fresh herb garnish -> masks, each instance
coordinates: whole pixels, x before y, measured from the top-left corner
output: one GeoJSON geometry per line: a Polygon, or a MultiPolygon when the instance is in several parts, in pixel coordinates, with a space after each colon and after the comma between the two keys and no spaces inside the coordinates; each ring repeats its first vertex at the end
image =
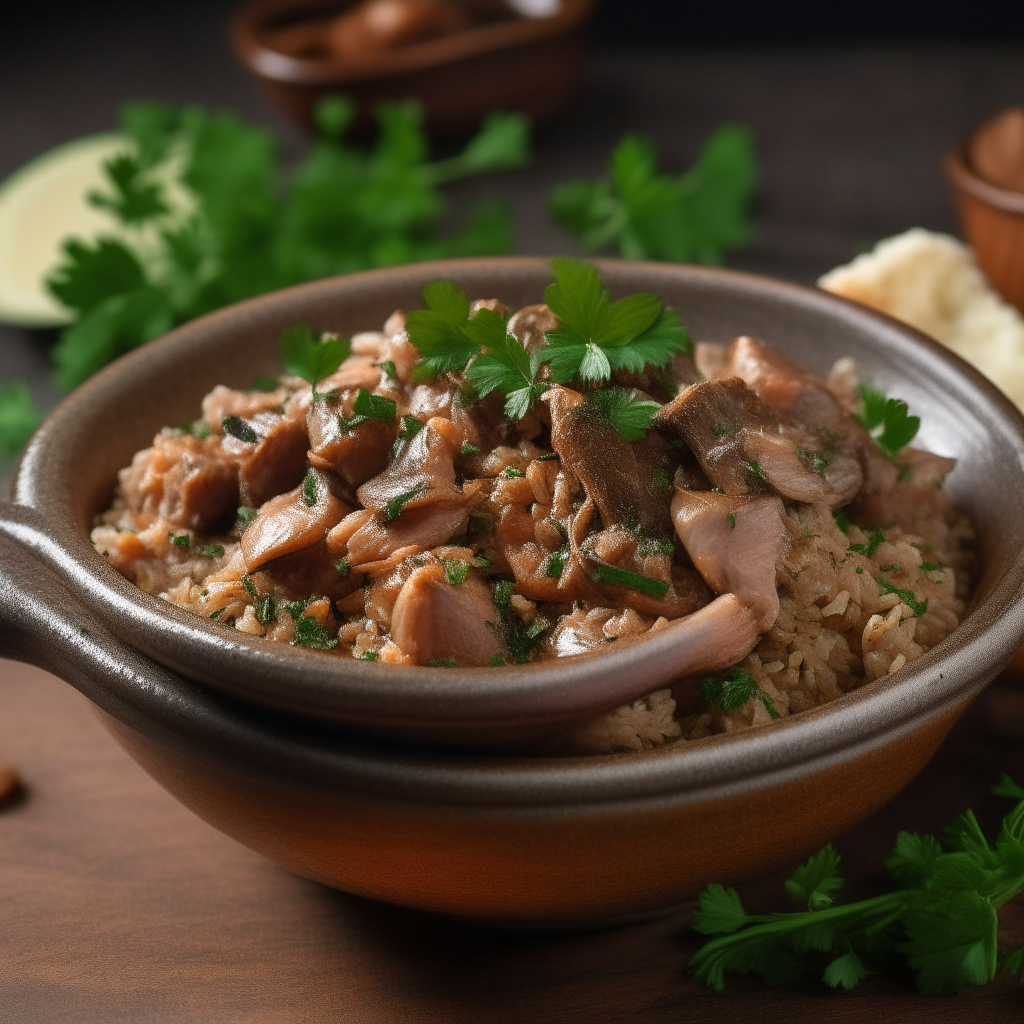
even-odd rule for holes
{"type": "Polygon", "coordinates": [[[352,571],[350,563],[346,557],[340,557],[335,563],[335,570],[343,577],[348,577],[352,571]]]}
{"type": "Polygon", "coordinates": [[[504,658],[499,654],[493,654],[489,660],[490,667],[502,667],[506,665],[504,658]]]}
{"type": "Polygon", "coordinates": [[[207,545],[201,545],[196,547],[196,553],[202,557],[211,558],[223,557],[225,550],[221,544],[209,544],[207,545]]]}
{"type": "Polygon", "coordinates": [[[893,456],[916,436],[921,421],[918,416],[909,416],[907,402],[891,398],[887,399],[883,392],[863,383],[859,389],[862,404],[858,416],[859,420],[871,434],[878,446],[889,455],[893,456]]]}
{"type": "Polygon", "coordinates": [[[928,598],[918,602],[911,590],[898,588],[890,582],[880,577],[875,577],[876,582],[884,593],[896,594],[911,610],[916,618],[924,615],[928,606],[928,598]]]}
{"type": "Polygon", "coordinates": [[[743,463],[751,476],[759,480],[765,480],[765,475],[763,469],[756,460],[751,460],[743,463]]]}
{"type": "Polygon", "coordinates": [[[734,513],[729,513],[728,518],[729,525],[730,529],[735,529],[736,523],[736,518],[734,513]]]}
{"type": "Polygon", "coordinates": [[[225,433],[241,441],[248,443],[255,443],[260,440],[260,436],[247,422],[237,415],[230,415],[222,419],[222,428],[225,433]]]}
{"type": "Polygon", "coordinates": [[[615,242],[623,259],[650,259],[720,264],[724,250],[744,244],[751,233],[745,214],[757,180],[757,163],[750,130],[742,125],[724,125],[705,142],[697,161],[687,173],[677,178],[658,173],[656,152],[651,140],[631,135],[624,137],[613,151],[607,180],[568,182],[555,189],[549,202],[554,218],[593,250],[615,242]]]}
{"type": "Polygon", "coordinates": [[[459,454],[465,457],[470,457],[480,453],[480,448],[468,442],[464,442],[461,446],[459,454]]]}
{"type": "Polygon", "coordinates": [[[255,585],[250,576],[246,575],[241,578],[241,582],[244,588],[251,598],[256,599],[259,593],[255,585]]]}
{"type": "MultiPolygon", "coordinates": [[[[760,975],[769,985],[795,984],[808,969],[822,970],[822,981],[834,988],[853,989],[870,971],[899,958],[915,973],[918,988],[926,994],[942,994],[993,981],[999,966],[997,945],[998,909],[1024,889],[1024,790],[1007,777],[992,792],[1019,801],[1003,820],[999,837],[992,843],[984,835],[970,810],[951,823],[942,839],[901,832],[885,865],[898,888],[886,894],[845,905],[834,901],[843,884],[840,857],[830,845],[813,857],[785,884],[790,896],[804,908],[797,912],[747,915],[735,890],[712,884],[701,894],[692,925],[701,934],[714,936],[690,959],[689,968],[702,982],[721,991],[727,973],[760,975]]],[[[1003,970],[1024,979],[1024,947],[1016,948],[1003,958],[1003,970]]]]}
{"type": "Polygon", "coordinates": [[[449,281],[439,280],[424,287],[423,297],[428,309],[409,311],[406,320],[406,327],[410,341],[421,355],[420,364],[424,372],[431,374],[463,369],[472,357],[480,353],[479,345],[465,330],[469,315],[469,302],[463,289],[449,281]]]}
{"type": "Polygon", "coordinates": [[[876,529],[869,535],[869,540],[867,544],[850,544],[847,550],[870,557],[881,543],[885,541],[884,533],[880,530],[876,529]]]}
{"type": "Polygon", "coordinates": [[[550,624],[539,618],[528,626],[524,625],[511,604],[515,584],[509,580],[496,580],[492,587],[493,599],[502,616],[504,638],[508,649],[517,663],[524,664],[528,663],[536,646],[541,642],[543,634],[550,624]]]}
{"type": "Polygon", "coordinates": [[[834,520],[843,533],[847,533],[851,524],[845,507],[832,511],[834,520]]]}
{"type": "Polygon", "coordinates": [[[469,566],[466,561],[459,559],[443,559],[442,557],[441,562],[443,566],[445,578],[447,583],[453,586],[464,584],[468,576],[469,566]]]}
{"type": "Polygon", "coordinates": [[[941,569],[942,567],[940,563],[934,562],[923,562],[921,565],[921,571],[927,572],[941,569]]]}
{"type": "Polygon", "coordinates": [[[366,650],[359,656],[359,660],[374,661],[378,660],[378,652],[374,650],[366,650]]]}
{"type": "Polygon", "coordinates": [[[317,478],[314,469],[309,469],[304,479],[301,492],[304,504],[310,507],[314,506],[317,501],[317,478]]]}
{"type": "Polygon", "coordinates": [[[337,415],[338,426],[342,434],[346,434],[362,424],[368,422],[369,417],[365,415],[355,415],[351,417],[345,417],[340,411],[337,415]]]}
{"type": "Polygon", "coordinates": [[[802,448],[798,446],[796,450],[798,457],[815,473],[820,475],[825,473],[829,465],[829,460],[828,456],[821,452],[802,448]]]}
{"type": "Polygon", "coordinates": [[[727,712],[734,710],[745,704],[754,696],[761,701],[771,718],[776,719],[780,717],[770,696],[764,692],[746,669],[737,667],[731,669],[722,677],[705,677],[700,684],[702,693],[708,704],[727,712]]]}
{"type": "Polygon", "coordinates": [[[637,441],[642,439],[648,431],[652,417],[661,407],[657,401],[638,399],[636,390],[617,387],[608,387],[589,392],[582,406],[576,407],[582,411],[593,410],[599,418],[609,423],[628,441],[637,441]]]}
{"type": "Polygon", "coordinates": [[[308,602],[298,601],[286,605],[285,609],[292,618],[296,627],[296,637],[290,642],[294,646],[301,646],[313,649],[330,650],[337,646],[339,640],[322,626],[312,617],[303,614],[308,602]]]}
{"type": "Polygon", "coordinates": [[[525,472],[517,467],[509,466],[504,469],[501,475],[507,478],[525,478],[525,472]]]}
{"type": "Polygon", "coordinates": [[[190,536],[187,532],[180,535],[176,535],[172,532],[168,530],[168,537],[172,545],[176,547],[186,548],[190,546],[191,541],[190,536]]]}
{"type": "Polygon", "coordinates": [[[360,388],[353,405],[353,410],[357,415],[370,419],[377,419],[385,421],[395,421],[397,412],[397,403],[391,399],[373,394],[367,390],[360,388]]]}
{"type": "Polygon", "coordinates": [[[215,620],[219,618],[223,613],[225,611],[225,607],[221,607],[223,608],[218,609],[211,613],[210,612],[209,618],[215,620]]]}
{"type": "Polygon", "coordinates": [[[639,372],[648,366],[667,366],[675,354],[691,350],[688,335],[674,311],[663,308],[659,299],[651,293],[638,293],[613,302],[604,288],[597,270],[589,264],[567,258],[556,258],[551,261],[556,281],[545,290],[545,301],[558,320],[557,330],[546,334],[547,345],[543,352],[553,381],[567,384],[578,378],[585,384],[596,384],[609,379],[613,370],[639,372]]]}
{"type": "Polygon", "coordinates": [[[258,510],[247,506],[239,506],[236,511],[236,527],[240,533],[243,533],[248,527],[258,516],[258,510]]]}
{"type": "Polygon", "coordinates": [[[567,543],[551,554],[548,563],[546,572],[547,576],[554,578],[560,578],[564,569],[565,561],[570,557],[570,548],[567,543]]]}
{"type": "Polygon", "coordinates": [[[21,383],[14,383],[0,388],[0,454],[13,455],[19,452],[41,421],[42,417],[36,408],[30,391],[26,385],[21,383]]]}
{"type": "Polygon", "coordinates": [[[389,359],[376,364],[384,373],[387,378],[393,381],[398,380],[397,369],[395,363],[389,359]]]}
{"type": "Polygon", "coordinates": [[[254,614],[256,619],[261,625],[268,626],[276,620],[277,610],[276,600],[271,594],[261,594],[256,597],[253,603],[254,614]]]}
{"type": "Polygon", "coordinates": [[[253,382],[252,389],[263,393],[269,393],[275,391],[280,385],[279,381],[273,378],[262,376],[258,376],[253,382]]]}
{"type": "Polygon", "coordinates": [[[401,419],[401,426],[398,432],[397,436],[400,441],[406,441],[410,440],[423,428],[424,424],[410,415],[404,415],[401,419]]]}
{"type": "Polygon", "coordinates": [[[422,482],[409,490],[400,494],[386,503],[384,511],[385,515],[385,522],[391,522],[401,515],[405,505],[411,500],[430,488],[429,485],[422,482]]]}
{"type": "MultiPolygon", "coordinates": [[[[665,596],[669,589],[669,584],[663,581],[641,575],[619,567],[599,562],[590,576],[596,582],[626,586],[647,596],[659,599],[665,596]]],[[[598,561],[595,555],[588,553],[588,557],[598,561]]]]}
{"type": "Polygon", "coordinates": [[[283,330],[280,343],[282,356],[286,373],[304,379],[315,389],[317,383],[335,372],[350,352],[348,340],[320,332],[314,333],[304,324],[298,324],[283,330]]]}

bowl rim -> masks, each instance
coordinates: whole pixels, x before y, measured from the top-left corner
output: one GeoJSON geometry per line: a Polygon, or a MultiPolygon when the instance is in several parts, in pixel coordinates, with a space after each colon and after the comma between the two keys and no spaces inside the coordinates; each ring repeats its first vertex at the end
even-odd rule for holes
{"type": "MultiPolygon", "coordinates": [[[[108,366],[65,400],[45,421],[23,454],[15,481],[13,516],[0,525],[56,568],[92,611],[143,654],[241,699],[278,707],[254,692],[241,694],[208,675],[218,664],[247,665],[274,676],[279,672],[302,677],[315,708],[324,684],[337,687],[336,661],[323,655],[243,636],[226,637],[224,630],[138,589],[101,558],[78,523],[46,524],[43,513],[60,509],[61,487],[51,471],[64,433],[89,406],[109,402],[136,369],[168,356],[180,359],[185,339],[236,322],[249,324],[288,303],[299,304],[316,293],[358,289],[365,284],[431,280],[483,265],[497,274],[517,269],[548,273],[548,260],[541,257],[493,257],[422,263],[313,282],[245,301],[195,320],[108,366]],[[144,629],[153,628],[172,648],[182,644],[186,654],[178,663],[150,647],[144,629]],[[213,666],[205,675],[194,671],[200,655],[213,666]]],[[[972,609],[955,632],[909,667],[777,725],[767,732],[792,734],[793,749],[815,749],[819,718],[829,716],[830,748],[861,742],[950,702],[971,683],[972,665],[1007,661],[1024,634],[1024,611],[1019,604],[1024,587],[1024,551],[1019,551],[986,597],[972,609]]],[[[934,341],[882,314],[822,291],[736,271],[658,263],[595,260],[602,272],[619,270],[655,282],[679,277],[730,284],[830,310],[874,327],[934,357],[947,376],[984,397],[1017,444],[1020,467],[1024,467],[1024,419],[1008,399],[976,371],[934,341]]],[[[365,692],[380,699],[381,669],[396,674],[401,692],[417,697],[402,713],[425,708],[444,718],[461,713],[478,722],[480,710],[465,706],[466,681],[490,681],[499,698],[497,707],[510,698],[507,685],[493,686],[498,674],[494,669],[461,670],[346,662],[345,704],[350,704],[353,674],[365,692]]],[[[570,658],[537,665],[507,667],[500,676],[513,672],[541,687],[571,674],[570,658]]],[[[588,676],[598,660],[610,675],[626,669],[632,660],[628,650],[581,659],[576,675],[588,676]]],[[[392,692],[390,710],[399,712],[402,703],[392,692]]],[[[347,710],[344,721],[360,724],[347,710]]],[[[648,651],[657,638],[643,640],[648,651]]],[[[292,704],[290,710],[309,713],[292,704]]]]}
{"type": "Polygon", "coordinates": [[[259,36],[269,20],[290,10],[297,11],[308,8],[312,14],[318,9],[332,6],[330,0],[258,0],[239,11],[232,20],[230,34],[236,53],[245,65],[262,77],[276,82],[308,86],[343,85],[417,73],[545,40],[582,28],[593,11],[595,0],[563,0],[563,8],[550,18],[532,19],[521,17],[474,27],[452,34],[387,51],[362,64],[351,64],[336,57],[314,58],[295,57],[270,48],[259,36]]]}
{"type": "Polygon", "coordinates": [[[991,207],[1012,215],[1024,217],[1024,193],[1012,191],[993,184],[978,176],[971,168],[967,156],[969,138],[947,150],[943,157],[943,161],[947,176],[956,188],[991,207]]]}

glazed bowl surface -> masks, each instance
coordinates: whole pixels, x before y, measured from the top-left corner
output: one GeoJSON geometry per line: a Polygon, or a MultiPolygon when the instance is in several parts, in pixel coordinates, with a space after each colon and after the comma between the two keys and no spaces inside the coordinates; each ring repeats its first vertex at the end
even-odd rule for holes
{"type": "Polygon", "coordinates": [[[949,480],[950,492],[976,525],[982,572],[967,617],[950,637],[904,670],[781,723],[638,754],[583,758],[520,758],[425,749],[422,741],[480,747],[509,741],[508,714],[520,729],[571,715],[589,686],[635,672],[636,657],[672,658],[649,640],[626,654],[496,670],[443,670],[351,662],[233,634],[141,592],[111,569],[88,542],[92,517],[109,502],[118,472],[163,424],[192,419],[204,394],[217,382],[245,386],[257,375],[277,372],[279,331],[297,321],[349,333],[379,324],[395,307],[416,307],[424,284],[443,277],[514,307],[537,301],[551,272],[540,258],[494,258],[408,266],[324,281],[256,299],[205,317],[115,363],[70,396],[37,433],[22,459],[11,505],[0,507],[0,653],[39,664],[65,678],[96,704],[106,725],[133,757],[180,800],[218,828],[300,874],[350,892],[426,910],[498,922],[555,925],[623,921],[679,903],[710,881],[730,881],[793,861],[870,814],[904,787],[925,764],[963,710],[1007,662],[1024,637],[1024,522],[1024,420],[990,383],[938,345],[890,319],[822,292],[741,274],[696,267],[604,261],[598,265],[614,295],[649,289],[680,311],[696,338],[717,342],[750,332],[821,373],[839,356],[854,355],[863,377],[906,399],[922,419],[921,446],[961,460],[949,480]]]}

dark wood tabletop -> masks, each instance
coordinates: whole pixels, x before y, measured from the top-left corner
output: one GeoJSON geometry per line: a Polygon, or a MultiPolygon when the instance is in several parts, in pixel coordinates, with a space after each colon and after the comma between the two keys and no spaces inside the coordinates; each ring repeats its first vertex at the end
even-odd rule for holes
{"type": "MultiPolygon", "coordinates": [[[[0,661],[0,760],[12,761],[24,780],[24,792],[0,810],[0,1020],[5,1024],[163,1024],[167,1022],[530,1022],[711,1021],[960,1022],[1022,1020],[1024,989],[1007,980],[951,998],[921,998],[908,978],[874,976],[849,995],[810,984],[797,992],[776,992],[742,979],[718,997],[686,977],[685,963],[697,945],[683,914],[623,929],[556,936],[490,931],[369,903],[296,878],[219,834],[176,803],[122,753],[76,693],[41,671],[0,661]]],[[[659,41],[685,49],[596,52],[584,95],[564,120],[537,133],[534,164],[524,170],[460,184],[450,193],[456,210],[477,197],[503,195],[514,208],[517,252],[550,253],[578,251],[548,219],[544,203],[552,185],[572,176],[597,176],[613,143],[627,130],[652,135],[667,171],[682,172],[695,157],[702,139],[724,120],[743,120],[755,130],[762,169],[753,243],[731,265],[809,283],[862,245],[913,226],[956,230],[938,160],[944,148],[986,116],[1023,98],[1024,49],[1017,47],[702,50],[698,39],[659,41]]],[[[177,4],[21,5],[15,28],[0,35],[0,179],[43,150],[83,133],[113,128],[121,101],[142,97],[228,108],[276,130],[288,154],[301,152],[302,138],[269,109],[228,52],[224,27],[229,2],[182,0],[177,4]]],[[[840,839],[852,898],[872,892],[898,829],[938,832],[949,818],[971,805],[991,829],[1004,808],[987,791],[1005,770],[1024,781],[1024,687],[1004,678],[970,709],[926,771],[893,803],[840,839]]],[[[0,327],[0,382],[25,377],[44,408],[60,397],[49,380],[48,351],[55,334],[0,327]]],[[[743,897],[755,910],[785,909],[780,875],[744,885],[743,897]]],[[[1004,908],[1006,934],[1024,941],[1024,906],[1004,908]]]]}
{"type": "MultiPolygon", "coordinates": [[[[25,791],[0,811],[0,1016],[4,1024],[313,1024],[317,1022],[599,1024],[625,1022],[869,1022],[895,1020],[931,1024],[1020,1020],[1024,1011],[1024,988],[1007,979],[951,997],[920,997],[906,977],[872,977],[848,995],[813,984],[782,993],[741,978],[719,996],[687,977],[684,966],[697,945],[684,913],[626,928],[554,936],[490,930],[376,904],[332,891],[290,874],[215,831],[176,802],[121,751],[77,692],[40,670],[0,660],[0,757],[15,764],[25,791]]],[[[974,807],[990,829],[1006,805],[986,794],[1003,770],[1024,778],[1024,686],[1006,679],[995,685],[969,710],[926,771],[893,803],[839,840],[854,897],[868,892],[899,828],[933,832],[966,806],[974,807]]],[[[780,875],[740,887],[752,909],[785,909],[780,875]]],[[[1024,938],[1024,904],[1008,905],[1002,912],[1007,936],[1024,938]]]]}

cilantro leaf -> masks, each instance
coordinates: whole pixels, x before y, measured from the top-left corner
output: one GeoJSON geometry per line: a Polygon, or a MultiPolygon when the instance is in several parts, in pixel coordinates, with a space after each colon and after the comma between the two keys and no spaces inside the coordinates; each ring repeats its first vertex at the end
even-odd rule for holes
{"type": "Polygon", "coordinates": [[[652,417],[661,407],[657,401],[637,399],[635,390],[616,387],[609,387],[596,390],[588,394],[583,405],[578,408],[584,411],[593,409],[603,419],[610,423],[627,441],[636,441],[642,439],[648,431],[652,417]]]}
{"type": "Polygon", "coordinates": [[[412,488],[398,495],[386,503],[384,511],[385,515],[385,522],[391,522],[399,517],[402,513],[406,504],[429,488],[426,483],[421,482],[412,488]]]}
{"type": "Polygon", "coordinates": [[[910,416],[906,402],[898,399],[886,398],[883,392],[863,383],[858,390],[862,401],[858,417],[877,443],[888,455],[893,456],[916,436],[920,423],[919,417],[910,416]]]}
{"type": "Polygon", "coordinates": [[[523,114],[494,111],[486,116],[478,134],[468,142],[462,153],[452,158],[429,165],[425,172],[433,182],[446,182],[472,174],[518,167],[527,162],[529,145],[529,121],[523,114]]]}
{"type": "Polygon", "coordinates": [[[282,332],[280,344],[286,373],[300,377],[315,387],[318,382],[334,373],[349,354],[349,342],[333,335],[315,334],[304,324],[297,324],[282,332]]]}
{"type": "Polygon", "coordinates": [[[851,951],[833,960],[828,964],[823,973],[823,981],[833,988],[842,988],[847,991],[855,987],[867,974],[865,967],[859,956],[855,952],[851,951]]]}
{"type": "Polygon", "coordinates": [[[811,910],[820,910],[833,904],[836,892],[843,888],[844,880],[840,874],[841,858],[836,850],[829,844],[798,868],[784,885],[791,899],[811,910]]]}
{"type": "Polygon", "coordinates": [[[734,932],[747,922],[747,916],[736,890],[732,888],[726,888],[719,884],[711,884],[699,895],[698,908],[694,913],[692,925],[695,930],[706,935],[728,934],[734,932]]]}
{"type": "Polygon", "coordinates": [[[88,195],[88,202],[95,207],[108,210],[121,222],[128,225],[139,225],[158,218],[171,211],[164,196],[164,186],[158,182],[147,180],[142,160],[126,152],[117,154],[104,162],[104,170],[113,188],[111,192],[93,190],[88,195]]]}
{"type": "Polygon", "coordinates": [[[924,888],[929,885],[935,874],[935,864],[942,851],[941,846],[935,838],[929,835],[921,836],[911,833],[899,832],[893,853],[885,862],[885,867],[897,882],[906,888],[924,888]]]}
{"type": "Polygon", "coordinates": [[[850,544],[846,550],[857,553],[870,557],[881,543],[885,541],[885,535],[881,530],[875,529],[869,536],[869,540],[867,544],[850,544]]]}
{"type": "Polygon", "coordinates": [[[1004,773],[1002,776],[999,784],[992,788],[993,795],[1001,796],[1017,800],[1024,800],[1024,787],[1019,786],[1010,776],[1004,773]]]}
{"type": "Polygon", "coordinates": [[[772,698],[761,689],[748,670],[735,666],[722,677],[705,677],[700,684],[701,692],[709,704],[726,712],[739,708],[753,697],[757,697],[773,719],[780,717],[774,706],[772,698]]]}
{"type": "Polygon", "coordinates": [[[26,385],[21,383],[13,383],[0,388],[0,451],[10,456],[18,453],[39,424],[42,418],[34,403],[31,393],[26,385]]]}
{"type": "Polygon", "coordinates": [[[607,179],[591,182],[576,180],[557,187],[551,195],[549,207],[554,219],[580,238],[585,246],[593,250],[614,242],[623,258],[720,263],[724,250],[744,244],[750,235],[745,213],[758,177],[751,132],[742,125],[724,125],[707,140],[692,170],[677,178],[658,173],[656,152],[650,139],[630,135],[623,138],[612,153],[607,179]]]}
{"type": "Polygon", "coordinates": [[[898,588],[890,582],[881,577],[875,577],[876,582],[884,593],[896,594],[911,610],[916,617],[924,616],[928,606],[928,598],[918,602],[911,590],[898,588]]]}
{"type": "Polygon", "coordinates": [[[397,413],[397,403],[391,399],[373,394],[362,387],[358,392],[353,407],[355,413],[368,419],[377,419],[385,421],[395,421],[397,413]]]}
{"type": "Polygon", "coordinates": [[[119,240],[101,236],[90,246],[76,239],[68,239],[63,246],[64,260],[47,279],[46,287],[55,298],[65,306],[81,315],[94,309],[110,298],[133,292],[146,284],[146,275],[135,253],[119,240]]]}

